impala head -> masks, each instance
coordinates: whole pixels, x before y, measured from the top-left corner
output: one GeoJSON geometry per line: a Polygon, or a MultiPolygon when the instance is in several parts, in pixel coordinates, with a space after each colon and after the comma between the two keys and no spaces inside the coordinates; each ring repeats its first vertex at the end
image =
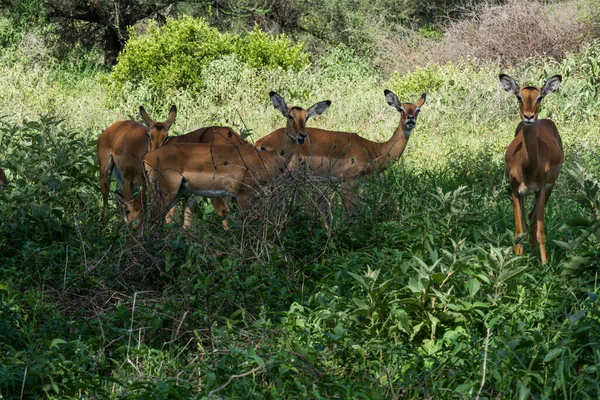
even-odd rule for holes
{"type": "Polygon", "coordinates": [[[530,86],[520,88],[510,76],[501,73],[499,77],[503,89],[515,95],[519,102],[520,112],[522,120],[525,124],[530,125],[534,123],[537,120],[540,108],[540,103],[545,96],[557,90],[561,82],[562,78],[560,75],[556,75],[547,79],[542,88],[530,86]]]}
{"type": "Polygon", "coordinates": [[[7,186],[8,187],[9,182],[2,168],[0,168],[0,190],[4,190],[7,186]]]}
{"type": "Polygon", "coordinates": [[[143,107],[140,107],[140,114],[149,129],[148,133],[149,143],[148,151],[152,151],[157,149],[163,145],[168,140],[168,131],[175,119],[177,112],[176,106],[174,104],[171,108],[166,121],[164,122],[153,121],[143,107]]]}
{"type": "Polygon", "coordinates": [[[143,211],[141,199],[140,195],[129,201],[125,201],[122,195],[119,191],[115,191],[115,198],[118,205],[123,208],[124,212],[123,217],[126,223],[131,223],[141,216],[143,211]]]}
{"type": "Polygon", "coordinates": [[[405,132],[409,134],[416,125],[416,121],[421,108],[425,102],[426,98],[426,94],[424,92],[416,103],[400,103],[396,94],[391,91],[386,89],[384,92],[387,103],[401,113],[401,117],[400,124],[405,132]]]}
{"type": "Polygon", "coordinates": [[[306,123],[309,118],[321,115],[330,105],[331,101],[327,100],[316,103],[307,110],[299,107],[294,107],[288,108],[283,98],[275,92],[270,92],[271,101],[276,109],[280,111],[287,120],[285,132],[295,142],[300,145],[303,145],[307,136],[306,131],[306,123]]]}

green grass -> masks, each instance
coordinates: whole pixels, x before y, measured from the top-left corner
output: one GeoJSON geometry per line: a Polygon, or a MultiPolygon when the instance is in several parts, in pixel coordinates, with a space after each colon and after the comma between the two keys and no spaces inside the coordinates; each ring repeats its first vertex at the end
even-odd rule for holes
{"type": "Polygon", "coordinates": [[[499,87],[497,65],[464,65],[430,66],[434,89],[417,73],[386,79],[358,57],[331,52],[309,69],[298,71],[253,71],[230,58],[214,61],[203,71],[206,88],[194,96],[182,90],[167,98],[142,88],[128,91],[124,101],[114,105],[105,98],[106,71],[85,74],[67,69],[58,73],[28,59],[0,64],[0,159],[13,185],[0,194],[0,331],[0,393],[7,399],[26,397],[73,398],[206,398],[475,398],[480,388],[485,357],[486,375],[482,398],[597,398],[599,377],[598,236],[598,96],[593,89],[599,78],[588,65],[594,62],[593,47],[559,62],[535,59],[505,71],[519,82],[540,85],[546,76],[560,72],[565,77],[559,91],[544,100],[543,115],[556,121],[565,144],[566,164],[547,208],[548,265],[541,266],[538,251],[531,252],[525,238],[526,255],[515,258],[512,213],[502,157],[518,122],[516,101],[499,87]],[[142,104],[156,120],[164,118],[171,103],[178,106],[178,117],[171,131],[177,135],[205,125],[224,124],[251,131],[253,141],[283,124],[281,116],[269,103],[267,92],[277,90],[290,105],[308,106],[325,98],[333,101],[331,108],[309,126],[357,132],[370,139],[386,140],[397,126],[399,114],[385,103],[383,89],[394,89],[402,101],[415,101],[424,90],[428,97],[403,157],[391,170],[360,185],[361,213],[350,223],[344,221],[339,199],[333,188],[322,187],[332,205],[331,230],[327,226],[329,205],[307,184],[299,181],[296,197],[275,192],[281,203],[254,208],[271,211],[256,215],[235,214],[230,232],[223,232],[217,217],[204,205],[191,232],[182,232],[177,226],[157,227],[137,236],[114,215],[105,231],[100,228],[100,205],[94,144],[101,131],[115,120],[129,118],[142,104]]]}

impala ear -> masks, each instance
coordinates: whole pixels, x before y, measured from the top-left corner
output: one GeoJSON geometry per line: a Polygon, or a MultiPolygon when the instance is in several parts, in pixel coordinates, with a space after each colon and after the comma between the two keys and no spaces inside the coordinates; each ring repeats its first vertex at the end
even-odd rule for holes
{"type": "Polygon", "coordinates": [[[177,111],[177,109],[175,105],[172,105],[166,121],[167,129],[171,126],[174,121],[176,117],[177,111]]]}
{"type": "Polygon", "coordinates": [[[387,103],[391,106],[397,109],[397,111],[401,112],[405,111],[404,110],[401,105],[396,94],[391,91],[386,89],[384,92],[387,103]]]}
{"type": "Polygon", "coordinates": [[[269,93],[271,100],[274,107],[282,113],[285,118],[288,118],[289,109],[286,104],[284,99],[277,93],[273,91],[269,93]]]}
{"type": "Polygon", "coordinates": [[[541,96],[545,96],[548,94],[555,92],[558,88],[562,80],[562,76],[560,75],[555,75],[547,80],[541,90],[541,96]]]}
{"type": "Polygon", "coordinates": [[[416,106],[419,108],[421,108],[425,102],[426,100],[426,93],[423,93],[419,100],[417,101],[416,106]]]}
{"type": "Polygon", "coordinates": [[[500,74],[499,76],[501,85],[504,90],[513,94],[518,95],[519,93],[519,88],[513,78],[509,76],[504,74],[500,74]]]}
{"type": "Polygon", "coordinates": [[[331,101],[327,100],[326,101],[322,101],[315,104],[308,109],[306,115],[307,113],[307,118],[310,117],[315,117],[320,115],[325,111],[328,109],[331,104],[331,101]]]}
{"type": "Polygon", "coordinates": [[[140,106],[139,111],[140,114],[142,118],[149,128],[153,121],[149,115],[142,106],[140,106]]]}

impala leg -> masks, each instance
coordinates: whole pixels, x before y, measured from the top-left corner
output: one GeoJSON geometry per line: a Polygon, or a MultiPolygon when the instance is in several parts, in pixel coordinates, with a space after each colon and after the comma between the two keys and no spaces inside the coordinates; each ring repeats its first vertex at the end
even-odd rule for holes
{"type": "Polygon", "coordinates": [[[172,207],[168,212],[166,216],[165,217],[165,221],[168,225],[169,224],[173,223],[175,212],[175,207],[172,207]]]}
{"type": "MultiPolygon", "coordinates": [[[[530,231],[531,236],[532,248],[534,248],[538,245],[537,236],[537,216],[536,212],[537,208],[537,195],[536,197],[536,204],[532,210],[529,215],[530,231]]],[[[553,185],[545,191],[545,198],[543,206],[544,210],[553,189],[553,185]]]]}
{"type": "Polygon", "coordinates": [[[545,243],[546,243],[546,239],[544,229],[544,220],[545,206],[547,201],[546,194],[546,190],[540,190],[536,196],[536,204],[535,208],[536,210],[535,214],[536,220],[536,237],[540,247],[541,260],[542,264],[546,264],[547,258],[545,243]]]}
{"type": "Polygon", "coordinates": [[[99,154],[98,156],[99,160],[107,159],[107,162],[103,165],[100,161],[100,169],[99,180],[102,197],[103,204],[102,208],[101,217],[102,225],[104,226],[106,222],[106,213],[108,206],[108,200],[110,188],[110,178],[112,173],[113,163],[112,159],[110,154],[99,154]]]}
{"type": "Polygon", "coordinates": [[[124,177],[123,196],[125,201],[129,201],[132,200],[132,189],[133,183],[128,177],[124,177]]]}
{"type": "Polygon", "coordinates": [[[103,227],[106,223],[106,213],[108,206],[109,185],[109,181],[108,177],[104,176],[102,175],[104,175],[102,171],[100,171],[100,184],[103,204],[101,214],[101,219],[103,227]]]}
{"type": "Polygon", "coordinates": [[[152,194],[151,198],[152,220],[167,220],[167,215],[175,206],[178,201],[185,193],[185,189],[183,186],[183,180],[181,175],[175,172],[166,172],[162,174],[155,170],[151,170],[148,176],[148,180],[152,194]]]}
{"type": "Polygon", "coordinates": [[[221,197],[211,198],[211,202],[215,211],[219,216],[223,218],[222,221],[223,228],[227,231],[230,230],[227,220],[227,214],[230,210],[226,199],[221,197]]]}
{"type": "MultiPolygon", "coordinates": [[[[515,239],[522,233],[524,229],[524,225],[523,204],[524,203],[523,198],[519,196],[517,191],[513,190],[512,198],[513,202],[513,208],[515,223],[515,239]]],[[[523,252],[523,245],[519,244],[515,246],[515,254],[520,256],[523,252]]]]}
{"type": "Polygon", "coordinates": [[[190,196],[187,202],[184,212],[184,220],[183,229],[190,229],[192,226],[192,221],[193,215],[196,205],[196,198],[194,195],[190,195],[190,196]]]}

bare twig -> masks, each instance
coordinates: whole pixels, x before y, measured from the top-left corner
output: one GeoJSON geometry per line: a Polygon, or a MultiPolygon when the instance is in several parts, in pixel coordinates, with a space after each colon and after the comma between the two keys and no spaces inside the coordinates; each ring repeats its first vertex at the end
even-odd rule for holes
{"type": "Polygon", "coordinates": [[[491,334],[491,329],[487,327],[487,333],[485,341],[484,360],[483,359],[482,372],[482,379],[480,387],[478,392],[474,400],[478,400],[485,384],[487,367],[487,358],[489,346],[489,341],[491,334]]]}
{"type": "Polygon", "coordinates": [[[22,383],[22,385],[20,397],[21,400],[24,398],[24,393],[26,378],[27,376],[28,368],[26,365],[24,372],[22,383]]]}
{"type": "Polygon", "coordinates": [[[214,394],[220,391],[229,385],[233,379],[238,379],[255,373],[259,371],[264,369],[264,367],[262,366],[258,366],[251,370],[244,373],[235,375],[231,375],[226,383],[222,385],[218,388],[210,392],[209,393],[207,397],[208,398],[209,398],[216,395],[214,394]]]}

